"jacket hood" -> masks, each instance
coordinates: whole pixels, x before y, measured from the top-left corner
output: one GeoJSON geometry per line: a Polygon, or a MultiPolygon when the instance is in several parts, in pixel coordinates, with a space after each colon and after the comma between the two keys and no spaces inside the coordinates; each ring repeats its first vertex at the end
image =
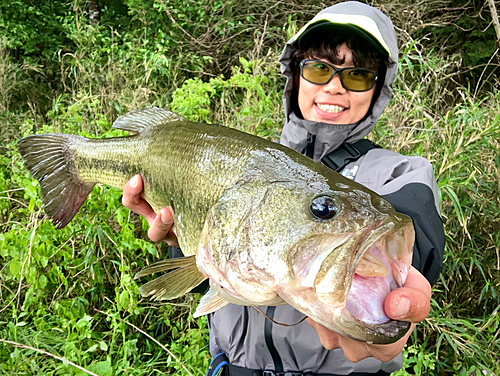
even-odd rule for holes
{"type": "Polygon", "coordinates": [[[307,143],[308,133],[316,135],[314,154],[313,160],[320,160],[324,156],[339,147],[344,141],[352,143],[364,138],[372,129],[388,103],[392,95],[392,85],[397,72],[398,60],[398,51],[396,35],[393,25],[390,19],[377,9],[365,4],[354,1],[348,1],[331,6],[321,11],[294,36],[287,43],[280,58],[281,72],[286,78],[285,90],[283,97],[285,116],[285,123],[282,133],[280,142],[285,145],[299,152],[303,150],[307,143]],[[292,54],[301,46],[307,46],[316,31],[320,31],[322,36],[328,35],[327,28],[335,29],[338,33],[339,27],[346,32],[361,35],[373,46],[387,57],[388,63],[383,86],[368,115],[359,122],[352,124],[339,125],[305,120],[298,117],[291,99],[293,91],[293,78],[290,66],[292,54]]]}

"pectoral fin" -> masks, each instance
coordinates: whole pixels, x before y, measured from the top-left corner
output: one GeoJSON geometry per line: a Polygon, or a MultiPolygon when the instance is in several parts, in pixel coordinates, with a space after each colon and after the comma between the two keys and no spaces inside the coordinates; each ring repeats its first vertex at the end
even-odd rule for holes
{"type": "Polygon", "coordinates": [[[229,302],[219,297],[217,291],[211,288],[210,288],[208,292],[202,297],[196,311],[193,316],[194,318],[198,317],[214,312],[228,304],[229,302]]]}
{"type": "Polygon", "coordinates": [[[138,289],[143,297],[150,297],[156,300],[167,300],[176,298],[183,295],[191,290],[205,280],[206,278],[198,269],[196,265],[196,260],[194,256],[189,257],[162,261],[145,268],[135,276],[137,277],[154,273],[160,271],[177,269],[167,274],[157,278],[145,284],[138,289]]]}

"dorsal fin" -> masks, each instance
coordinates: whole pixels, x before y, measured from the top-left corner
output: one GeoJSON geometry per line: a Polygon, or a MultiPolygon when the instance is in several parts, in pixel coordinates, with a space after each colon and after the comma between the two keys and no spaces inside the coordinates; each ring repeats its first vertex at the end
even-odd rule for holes
{"type": "Polygon", "coordinates": [[[162,123],[177,121],[183,121],[187,120],[178,114],[156,107],[149,107],[144,109],[129,112],[117,118],[112,127],[126,131],[140,133],[144,130],[162,123]]]}

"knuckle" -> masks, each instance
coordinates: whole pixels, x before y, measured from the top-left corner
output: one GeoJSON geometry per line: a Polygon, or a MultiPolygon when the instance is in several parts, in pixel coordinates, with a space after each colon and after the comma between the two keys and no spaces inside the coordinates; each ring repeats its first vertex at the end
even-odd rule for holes
{"type": "Polygon", "coordinates": [[[148,231],[148,237],[149,237],[151,241],[156,242],[160,241],[161,239],[158,235],[156,231],[154,231],[151,227],[148,231]]]}

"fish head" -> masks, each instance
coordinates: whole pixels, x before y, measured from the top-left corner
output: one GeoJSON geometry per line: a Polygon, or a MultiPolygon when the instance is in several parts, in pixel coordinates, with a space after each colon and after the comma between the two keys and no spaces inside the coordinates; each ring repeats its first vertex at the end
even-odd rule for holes
{"type": "Polygon", "coordinates": [[[303,235],[288,251],[288,264],[291,272],[288,283],[281,282],[279,295],[290,304],[325,327],[354,339],[376,343],[392,343],[404,336],[410,327],[410,323],[392,320],[386,316],[383,308],[385,299],[391,291],[404,285],[411,265],[414,239],[413,221],[407,216],[396,212],[386,200],[373,192],[353,182],[344,181],[331,184],[330,189],[310,196],[308,202],[303,203],[301,221],[312,223],[308,233],[303,235]]]}
{"type": "Polygon", "coordinates": [[[354,339],[376,343],[391,343],[402,337],[410,327],[409,323],[390,320],[383,311],[383,304],[388,292],[404,285],[411,263],[414,238],[412,220],[408,217],[396,212],[386,200],[364,187],[335,174],[335,182],[323,181],[315,183],[310,180],[271,180],[251,179],[228,190],[207,215],[198,257],[200,270],[220,287],[221,295],[235,303],[250,305],[273,305],[285,302],[326,327],[354,339]]]}

